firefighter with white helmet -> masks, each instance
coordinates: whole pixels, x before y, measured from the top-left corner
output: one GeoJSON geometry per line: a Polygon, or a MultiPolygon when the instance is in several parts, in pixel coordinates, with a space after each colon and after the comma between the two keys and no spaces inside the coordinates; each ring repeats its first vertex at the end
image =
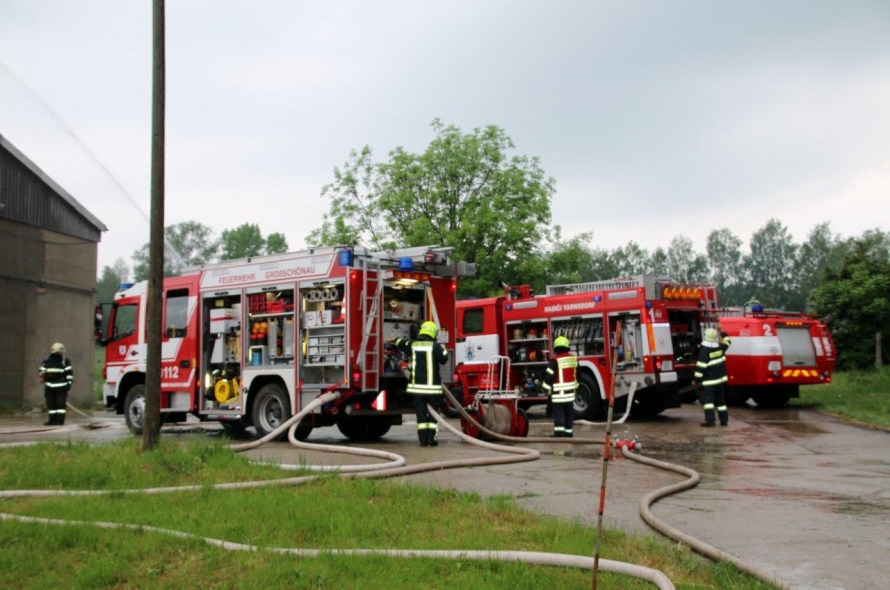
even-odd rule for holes
{"type": "Polygon", "coordinates": [[[441,407],[443,390],[439,367],[447,362],[448,352],[436,339],[438,332],[438,326],[433,321],[425,321],[420,327],[417,339],[412,341],[395,339],[395,346],[409,357],[410,375],[408,379],[407,392],[413,396],[420,447],[437,446],[438,425],[428,411],[427,403],[436,408],[441,407]]]}
{"type": "Polygon", "coordinates": [[[725,384],[728,380],[725,361],[725,352],[730,347],[731,341],[725,332],[721,332],[714,328],[707,328],[700,348],[692,384],[701,384],[700,399],[704,412],[705,421],[701,423],[701,427],[715,427],[715,407],[721,426],[728,426],[728,410],[725,393],[725,384]]]}
{"type": "Polygon", "coordinates": [[[550,360],[543,379],[543,387],[551,401],[554,424],[554,430],[551,437],[573,437],[573,426],[575,393],[578,387],[577,374],[578,359],[570,350],[572,344],[566,336],[558,336],[553,343],[553,350],[554,354],[550,360]]]}
{"type": "Polygon", "coordinates": [[[69,360],[66,356],[66,350],[64,344],[57,342],[52,345],[50,354],[43,361],[39,370],[39,379],[44,383],[46,404],[48,409],[48,420],[44,425],[64,425],[66,413],[67,396],[74,379],[73,368],[69,360]]]}

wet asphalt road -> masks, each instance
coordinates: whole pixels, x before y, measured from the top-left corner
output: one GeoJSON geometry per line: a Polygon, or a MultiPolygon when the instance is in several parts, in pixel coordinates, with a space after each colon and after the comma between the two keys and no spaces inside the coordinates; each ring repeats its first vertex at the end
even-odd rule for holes
{"type": "MultiPolygon", "coordinates": [[[[698,487],[655,503],[651,511],[668,524],[770,572],[802,590],[882,590],[890,588],[890,433],[845,424],[817,413],[800,409],[763,410],[753,407],[731,408],[729,428],[700,429],[701,411],[697,405],[686,405],[649,420],[633,420],[613,428],[613,435],[638,435],[648,456],[693,468],[702,475],[698,487]]],[[[441,471],[409,476],[405,480],[488,495],[499,494],[515,496],[520,507],[596,526],[603,461],[601,455],[604,427],[576,425],[576,436],[596,441],[589,444],[530,444],[544,454],[541,461],[441,471]]],[[[618,457],[609,464],[604,520],[607,525],[642,534],[654,534],[639,516],[639,502],[651,490],[680,481],[682,477],[618,457]]],[[[69,412],[69,425],[57,431],[32,432],[44,419],[40,414],[0,418],[0,444],[40,439],[103,441],[129,436],[120,417],[102,414],[92,421],[69,412]],[[112,426],[96,429],[85,427],[98,421],[112,426]]],[[[393,428],[381,442],[367,446],[402,454],[409,463],[497,455],[493,450],[475,448],[442,431],[438,448],[418,448],[412,423],[393,428]]],[[[273,443],[248,452],[252,457],[299,464],[301,452],[309,462],[356,463],[370,460],[295,450],[285,443],[273,443]]],[[[165,436],[218,436],[214,427],[165,426],[165,436]]],[[[335,427],[315,430],[307,442],[346,444],[346,440],[335,427]]],[[[551,428],[541,409],[531,409],[531,436],[545,436],[551,428]]]]}

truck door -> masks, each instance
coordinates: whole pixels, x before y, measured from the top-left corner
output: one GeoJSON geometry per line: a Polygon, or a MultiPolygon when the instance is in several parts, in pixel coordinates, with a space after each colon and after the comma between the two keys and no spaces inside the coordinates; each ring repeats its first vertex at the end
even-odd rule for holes
{"type": "MultiPolygon", "coordinates": [[[[196,312],[197,300],[196,293],[192,293],[189,288],[168,289],[164,295],[164,328],[162,338],[161,371],[161,389],[166,392],[175,391],[194,393],[195,388],[197,338],[197,316],[196,312]]],[[[188,406],[194,408],[194,402],[188,406]]]]}
{"type": "Polygon", "coordinates": [[[143,354],[144,347],[140,346],[139,338],[140,302],[138,296],[127,299],[121,299],[115,302],[109,311],[106,338],[103,342],[105,346],[105,381],[104,396],[106,405],[111,405],[117,394],[117,386],[123,373],[130,367],[139,368],[144,361],[143,354]]]}
{"type": "Polygon", "coordinates": [[[493,318],[487,318],[486,315],[494,315],[495,307],[490,306],[467,307],[461,306],[458,310],[458,330],[455,355],[457,364],[486,362],[493,357],[499,354],[499,336],[495,330],[486,331],[484,326],[494,326],[495,322],[493,318]]]}

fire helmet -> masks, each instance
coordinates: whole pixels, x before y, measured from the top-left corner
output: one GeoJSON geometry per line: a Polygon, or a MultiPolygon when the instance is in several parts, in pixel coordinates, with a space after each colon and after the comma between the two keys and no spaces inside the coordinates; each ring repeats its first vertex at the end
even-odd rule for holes
{"type": "Polygon", "coordinates": [[[434,322],[430,321],[425,321],[421,326],[419,331],[419,335],[424,335],[428,336],[433,339],[435,339],[438,332],[438,328],[434,322]]]}
{"type": "Polygon", "coordinates": [[[714,342],[714,343],[718,342],[719,336],[718,331],[714,328],[707,328],[704,333],[704,340],[708,342],[714,342]]]}
{"type": "Polygon", "coordinates": [[[553,344],[554,348],[564,348],[568,349],[572,346],[568,338],[564,336],[560,336],[555,339],[553,344]]]}
{"type": "Polygon", "coordinates": [[[65,352],[65,345],[59,342],[57,342],[52,345],[51,349],[51,353],[54,354],[64,354],[65,352]]]}

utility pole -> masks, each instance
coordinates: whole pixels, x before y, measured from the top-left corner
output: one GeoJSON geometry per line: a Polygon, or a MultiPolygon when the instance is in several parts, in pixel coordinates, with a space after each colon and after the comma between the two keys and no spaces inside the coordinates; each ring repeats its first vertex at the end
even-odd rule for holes
{"type": "Polygon", "coordinates": [[[157,446],[160,438],[160,382],[162,297],[164,256],[165,102],[165,0],[153,0],[153,56],[152,103],[151,189],[149,267],[149,282],[147,312],[147,360],[142,442],[142,450],[151,450],[157,446]]]}

